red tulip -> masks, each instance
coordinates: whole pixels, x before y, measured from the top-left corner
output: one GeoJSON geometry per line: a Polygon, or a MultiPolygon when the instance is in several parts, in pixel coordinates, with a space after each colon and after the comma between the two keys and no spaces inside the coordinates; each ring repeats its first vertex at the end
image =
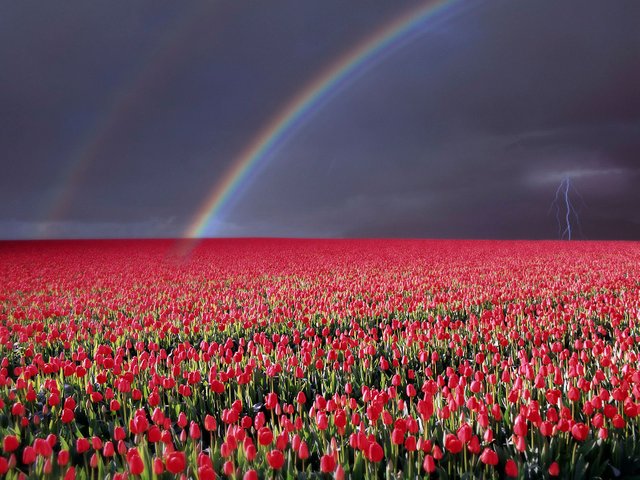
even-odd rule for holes
{"type": "Polygon", "coordinates": [[[73,421],[75,417],[73,411],[67,408],[64,408],[61,415],[61,419],[63,423],[69,423],[73,421]]]}
{"type": "Polygon", "coordinates": [[[489,448],[485,448],[480,456],[480,460],[483,464],[494,466],[499,463],[499,458],[497,453],[493,450],[489,448]]]}
{"type": "Polygon", "coordinates": [[[336,462],[334,457],[335,456],[326,454],[321,457],[320,462],[320,468],[323,473],[331,473],[335,470],[336,466],[336,462]]]}
{"type": "Polygon", "coordinates": [[[229,461],[226,461],[223,466],[223,471],[225,475],[229,477],[234,475],[235,468],[233,462],[229,461]]]}
{"type": "Polygon", "coordinates": [[[426,455],[423,462],[423,467],[427,473],[431,473],[435,472],[436,468],[434,457],[431,455],[426,455]]]}
{"type": "Polygon", "coordinates": [[[192,439],[199,439],[201,435],[200,429],[198,424],[192,421],[190,424],[189,431],[189,437],[192,439]]]}
{"type": "Polygon", "coordinates": [[[26,464],[30,464],[35,462],[37,455],[36,450],[31,446],[27,446],[23,449],[22,454],[22,463],[26,464]]]}
{"type": "Polygon", "coordinates": [[[177,423],[179,427],[184,429],[186,426],[188,422],[188,420],[185,413],[184,412],[180,412],[180,413],[178,416],[178,418],[177,423]]]}
{"type": "Polygon", "coordinates": [[[159,458],[155,457],[153,460],[152,464],[153,472],[155,475],[161,475],[164,471],[164,465],[163,461],[159,458]]]}
{"type": "Polygon", "coordinates": [[[505,465],[505,472],[506,476],[511,477],[517,477],[518,475],[518,467],[516,463],[513,459],[508,459],[505,465]]]}
{"type": "Polygon", "coordinates": [[[19,446],[20,445],[20,441],[18,439],[15,435],[6,435],[3,440],[3,450],[6,452],[12,452],[16,450],[19,446]]]}
{"type": "Polygon", "coordinates": [[[521,415],[518,415],[515,420],[513,428],[513,432],[517,435],[522,437],[526,436],[528,430],[527,425],[525,418],[521,415]]]}
{"type": "Polygon", "coordinates": [[[217,423],[215,419],[212,415],[207,414],[205,417],[204,426],[205,424],[205,430],[210,431],[208,432],[214,431],[217,427],[217,423]]]}
{"type": "Polygon", "coordinates": [[[70,452],[67,450],[60,450],[58,453],[57,458],[57,462],[59,466],[65,466],[69,462],[70,456],[70,452]]]}
{"type": "Polygon", "coordinates": [[[64,480],[75,480],[76,476],[75,469],[72,465],[71,467],[69,467],[65,473],[64,478],[64,480]]]}
{"type": "Polygon", "coordinates": [[[265,446],[271,444],[273,440],[273,434],[271,430],[267,427],[263,427],[258,430],[258,443],[263,446],[265,446]]]}
{"type": "Polygon", "coordinates": [[[309,453],[307,445],[305,441],[302,441],[298,450],[298,456],[301,460],[305,460],[309,457],[309,453]]]}
{"type": "Polygon", "coordinates": [[[401,430],[395,427],[391,434],[391,440],[393,444],[399,445],[404,443],[404,431],[401,430]]]}
{"type": "Polygon", "coordinates": [[[79,453],[83,453],[89,450],[91,446],[89,440],[86,438],[78,438],[76,441],[76,449],[79,453]]]}
{"type": "Polygon", "coordinates": [[[588,426],[583,423],[575,423],[571,429],[572,436],[578,441],[582,442],[587,438],[589,431],[588,426]]]}
{"type": "Polygon", "coordinates": [[[447,434],[445,438],[445,442],[444,443],[445,449],[452,453],[452,454],[456,454],[460,452],[463,448],[463,444],[461,440],[456,436],[452,434],[447,434]]]}
{"type": "Polygon", "coordinates": [[[139,475],[144,472],[145,466],[143,461],[136,450],[136,454],[128,455],[127,460],[129,467],[130,472],[134,475],[139,475]]]}
{"type": "Polygon", "coordinates": [[[273,450],[268,452],[266,456],[269,465],[272,469],[277,470],[281,469],[284,464],[284,457],[282,453],[278,450],[273,450]]]}
{"type": "Polygon", "coordinates": [[[170,472],[174,474],[180,473],[185,470],[186,464],[186,456],[184,452],[175,451],[168,453],[165,457],[165,461],[166,469],[170,472]]]}
{"type": "Polygon", "coordinates": [[[278,402],[278,397],[276,393],[272,392],[271,392],[269,393],[268,393],[265,399],[265,407],[270,410],[273,410],[276,406],[278,402]]]}
{"type": "Polygon", "coordinates": [[[111,457],[115,455],[115,449],[114,445],[111,441],[107,441],[104,445],[103,450],[102,454],[106,457],[111,457]]]}
{"type": "Polygon", "coordinates": [[[124,428],[117,425],[114,429],[114,433],[113,437],[115,441],[123,440],[126,436],[126,434],[124,428]]]}
{"type": "Polygon", "coordinates": [[[246,472],[245,473],[243,476],[243,480],[258,480],[258,474],[256,470],[251,469],[246,472]]]}
{"type": "Polygon", "coordinates": [[[217,477],[212,467],[207,466],[203,466],[198,468],[198,479],[201,480],[215,480],[217,477]]]}
{"type": "Polygon", "coordinates": [[[373,462],[377,463],[381,461],[384,457],[384,453],[383,449],[379,443],[375,442],[370,443],[368,449],[368,459],[373,462]]]}

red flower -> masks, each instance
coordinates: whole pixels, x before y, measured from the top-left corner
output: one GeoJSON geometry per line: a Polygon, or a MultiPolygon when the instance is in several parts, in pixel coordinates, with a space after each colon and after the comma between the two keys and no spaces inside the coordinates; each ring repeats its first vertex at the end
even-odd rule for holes
{"type": "Polygon", "coordinates": [[[589,431],[588,426],[583,423],[575,423],[571,429],[572,436],[578,441],[582,442],[587,438],[589,431]]]}
{"type": "Polygon", "coordinates": [[[258,474],[256,470],[253,469],[246,471],[243,477],[243,480],[258,480],[258,474]]]}
{"type": "Polygon", "coordinates": [[[67,469],[67,470],[64,477],[64,480],[75,480],[76,477],[75,472],[75,468],[72,466],[67,469]]]}
{"type": "Polygon", "coordinates": [[[192,439],[199,439],[201,435],[200,429],[198,424],[196,422],[192,421],[190,422],[189,433],[189,437],[192,439]]]}
{"type": "Polygon", "coordinates": [[[210,386],[211,390],[215,393],[219,394],[224,392],[224,385],[221,381],[217,380],[213,380],[210,386]]]}
{"type": "Polygon", "coordinates": [[[526,420],[522,415],[518,415],[515,420],[513,428],[513,432],[517,435],[522,437],[526,436],[528,428],[527,429],[527,424],[526,420]]]}
{"type": "Polygon", "coordinates": [[[137,450],[135,450],[135,454],[127,455],[127,460],[129,467],[130,472],[134,475],[139,475],[143,473],[145,468],[144,463],[139,454],[137,450]]]}
{"type": "Polygon", "coordinates": [[[73,421],[74,419],[74,413],[71,409],[65,408],[64,408],[61,415],[61,419],[63,423],[69,423],[73,421]]]}
{"type": "Polygon", "coordinates": [[[278,450],[273,450],[266,454],[268,463],[272,469],[277,470],[281,469],[284,464],[284,457],[282,453],[278,450]]]}
{"type": "Polygon", "coordinates": [[[414,385],[412,384],[408,384],[406,387],[406,392],[407,396],[411,397],[415,397],[417,393],[414,385]]]}
{"type": "Polygon", "coordinates": [[[115,448],[113,442],[109,441],[108,441],[104,444],[103,451],[103,455],[106,457],[110,457],[114,456],[115,452],[115,448]]]}
{"type": "Polygon", "coordinates": [[[408,451],[415,451],[417,447],[417,442],[415,437],[411,435],[409,435],[406,439],[404,443],[405,447],[408,451]]]}
{"type": "Polygon", "coordinates": [[[559,466],[557,462],[553,462],[550,466],[548,470],[550,476],[558,476],[560,472],[560,470],[559,466]]]}
{"type": "Polygon", "coordinates": [[[480,456],[480,458],[481,462],[487,465],[491,465],[494,466],[498,464],[499,462],[499,458],[497,453],[493,450],[489,448],[485,448],[480,456]]]}
{"type": "Polygon", "coordinates": [[[473,435],[473,430],[471,426],[467,423],[464,423],[464,424],[460,426],[457,432],[457,436],[460,441],[464,443],[468,443],[471,439],[473,435]]]}
{"type": "Polygon", "coordinates": [[[423,467],[427,473],[431,473],[435,472],[436,468],[436,467],[433,455],[427,454],[429,455],[426,455],[423,463],[423,467]]]}
{"type": "Polygon", "coordinates": [[[27,464],[29,464],[34,463],[37,457],[37,453],[35,449],[31,446],[26,446],[23,451],[22,454],[22,463],[27,464]]]}
{"type": "Polygon", "coordinates": [[[273,434],[271,430],[267,427],[263,427],[258,430],[258,443],[263,446],[265,446],[271,444],[273,440],[273,434]]]}
{"type": "Polygon", "coordinates": [[[165,459],[166,468],[170,472],[175,474],[183,472],[186,466],[186,456],[184,452],[179,451],[168,453],[165,459]]]}
{"type": "Polygon", "coordinates": [[[76,449],[79,453],[83,453],[89,450],[91,445],[90,444],[89,440],[86,438],[78,438],[76,441],[76,449]]]}
{"type": "Polygon", "coordinates": [[[152,463],[153,473],[157,475],[161,475],[164,471],[164,465],[161,459],[156,457],[157,458],[154,458],[152,463]]]}
{"type": "Polygon", "coordinates": [[[19,446],[20,442],[16,436],[12,435],[6,435],[3,441],[3,450],[6,452],[12,452],[16,450],[19,446]]]}
{"type": "Polygon", "coordinates": [[[518,467],[516,463],[513,459],[508,459],[505,465],[505,472],[506,476],[511,477],[517,477],[518,475],[518,467]]]}
{"type": "Polygon", "coordinates": [[[223,473],[228,477],[229,477],[233,476],[235,468],[233,462],[231,461],[226,461],[223,466],[223,473]]]}
{"type": "Polygon", "coordinates": [[[126,437],[126,433],[123,427],[119,426],[118,426],[114,428],[114,434],[113,436],[116,441],[122,440],[126,437]]]}
{"type": "Polygon", "coordinates": [[[342,428],[346,426],[347,417],[346,419],[346,413],[344,410],[340,409],[335,413],[334,420],[335,427],[342,428]]]}
{"type": "Polygon", "coordinates": [[[447,434],[445,438],[445,442],[444,443],[445,449],[452,453],[452,454],[456,454],[460,452],[463,448],[463,444],[461,440],[455,435],[451,434],[447,434]]]}
{"type": "Polygon", "coordinates": [[[336,467],[336,462],[334,457],[335,456],[326,454],[321,457],[320,462],[320,468],[323,473],[330,473],[334,471],[336,467]]]}
{"type": "Polygon", "coordinates": [[[217,427],[217,423],[215,418],[211,415],[207,414],[205,417],[204,423],[205,429],[206,430],[210,432],[216,429],[217,427]]]}
{"type": "Polygon", "coordinates": [[[396,427],[392,432],[391,435],[391,440],[393,444],[398,445],[403,444],[404,442],[404,431],[396,427]]]}
{"type": "Polygon", "coordinates": [[[202,466],[198,468],[198,479],[201,480],[214,480],[217,478],[215,472],[212,467],[206,466],[202,466]]]}
{"type": "Polygon", "coordinates": [[[185,413],[184,412],[180,412],[180,413],[178,416],[178,418],[177,423],[179,427],[184,429],[186,426],[188,422],[188,420],[185,413]]]}
{"type": "Polygon", "coordinates": [[[368,451],[368,459],[371,461],[376,463],[381,461],[384,457],[384,453],[383,449],[380,444],[375,441],[369,444],[368,451]]]}
{"type": "Polygon", "coordinates": [[[298,451],[298,456],[301,460],[305,460],[309,457],[309,453],[307,445],[305,441],[301,441],[298,451]]]}
{"type": "Polygon", "coordinates": [[[57,458],[57,462],[59,466],[64,466],[69,462],[70,456],[70,452],[67,450],[62,450],[58,453],[57,458]]]}
{"type": "Polygon", "coordinates": [[[321,430],[326,430],[328,427],[328,419],[325,413],[323,412],[322,412],[317,415],[316,420],[317,427],[321,430]]]}
{"type": "Polygon", "coordinates": [[[276,393],[272,392],[271,392],[269,393],[268,393],[265,399],[265,407],[270,410],[274,409],[276,406],[278,402],[278,397],[276,393]]]}

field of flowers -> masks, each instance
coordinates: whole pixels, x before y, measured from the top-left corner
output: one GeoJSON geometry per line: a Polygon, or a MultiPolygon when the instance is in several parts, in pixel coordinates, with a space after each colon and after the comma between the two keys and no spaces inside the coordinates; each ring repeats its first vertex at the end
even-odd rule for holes
{"type": "Polygon", "coordinates": [[[640,243],[369,240],[210,240],[200,243],[187,258],[177,255],[174,241],[5,242],[0,244],[0,477],[17,478],[237,478],[475,478],[621,478],[640,475],[640,243]]]}

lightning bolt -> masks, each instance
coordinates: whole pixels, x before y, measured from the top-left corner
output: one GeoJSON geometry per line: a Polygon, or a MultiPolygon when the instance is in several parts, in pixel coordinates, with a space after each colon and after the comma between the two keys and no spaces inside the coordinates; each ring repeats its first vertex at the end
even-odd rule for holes
{"type": "Polygon", "coordinates": [[[564,177],[557,188],[554,199],[550,207],[549,212],[554,208],[558,229],[558,235],[561,240],[571,240],[574,235],[574,224],[577,227],[581,237],[584,237],[579,215],[581,210],[577,208],[572,200],[572,196],[577,198],[582,205],[585,205],[583,198],[572,183],[570,177],[564,177]]]}

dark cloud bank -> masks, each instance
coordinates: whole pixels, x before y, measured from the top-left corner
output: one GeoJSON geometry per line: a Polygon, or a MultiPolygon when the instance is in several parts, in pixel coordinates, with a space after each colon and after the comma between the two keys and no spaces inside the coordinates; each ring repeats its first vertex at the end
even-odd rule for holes
{"type": "MultiPolygon", "coordinates": [[[[502,1],[469,1],[467,11],[444,22],[426,23],[423,35],[389,55],[326,102],[282,145],[235,198],[209,233],[228,236],[556,238],[558,228],[551,204],[560,181],[567,176],[580,194],[581,239],[640,239],[640,28],[640,2],[595,0],[516,2],[502,1]]],[[[343,52],[415,3],[411,2],[285,2],[136,2],[5,2],[0,17],[0,171],[0,238],[179,236],[228,165],[281,106],[343,52]],[[70,169],[76,158],[85,158],[79,169],[70,169]]]]}

